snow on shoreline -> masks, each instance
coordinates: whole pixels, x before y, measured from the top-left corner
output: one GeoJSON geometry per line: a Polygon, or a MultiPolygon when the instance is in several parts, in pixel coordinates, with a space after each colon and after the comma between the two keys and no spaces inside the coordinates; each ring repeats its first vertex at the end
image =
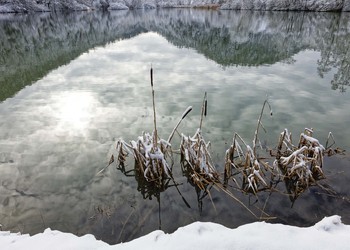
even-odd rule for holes
{"type": "Polygon", "coordinates": [[[303,228],[279,224],[272,224],[264,222],[257,222],[244,225],[234,229],[230,229],[218,224],[207,222],[195,222],[184,227],[181,227],[172,234],[167,234],[162,231],[158,230],[130,242],[117,244],[112,246],[104,242],[95,239],[94,235],[85,235],[81,237],[68,233],[47,229],[42,233],[31,236],[12,233],[4,231],[0,231],[0,248],[4,250],[45,249],[55,250],[76,249],[122,250],[135,249],[150,250],[165,249],[169,250],[174,249],[218,249],[222,250],[227,249],[252,249],[256,250],[265,249],[275,250],[283,248],[284,250],[293,249],[315,249],[319,250],[326,249],[338,250],[342,249],[350,249],[349,241],[350,231],[350,225],[344,225],[341,221],[340,216],[335,215],[330,217],[326,217],[322,220],[311,227],[303,228]]]}

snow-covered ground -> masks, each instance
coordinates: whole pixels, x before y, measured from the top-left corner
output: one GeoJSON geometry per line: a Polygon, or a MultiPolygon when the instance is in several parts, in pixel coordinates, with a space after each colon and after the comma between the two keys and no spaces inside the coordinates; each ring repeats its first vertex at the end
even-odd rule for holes
{"type": "Polygon", "coordinates": [[[184,227],[180,228],[172,234],[167,234],[162,231],[158,230],[132,241],[111,246],[104,242],[96,240],[94,236],[90,235],[79,237],[72,234],[47,229],[42,233],[32,236],[0,231],[0,249],[22,250],[26,249],[48,249],[52,250],[57,249],[63,250],[68,249],[97,249],[101,250],[108,249],[115,249],[119,250],[134,249],[150,250],[163,249],[199,249],[203,250],[208,249],[241,249],[269,250],[278,249],[289,250],[315,249],[319,250],[326,249],[338,250],[350,249],[349,239],[350,233],[350,225],[344,225],[341,221],[340,216],[335,215],[330,217],[326,217],[322,220],[311,227],[303,228],[278,224],[273,224],[262,222],[257,222],[241,226],[235,229],[230,229],[218,224],[207,222],[196,222],[184,227]]]}

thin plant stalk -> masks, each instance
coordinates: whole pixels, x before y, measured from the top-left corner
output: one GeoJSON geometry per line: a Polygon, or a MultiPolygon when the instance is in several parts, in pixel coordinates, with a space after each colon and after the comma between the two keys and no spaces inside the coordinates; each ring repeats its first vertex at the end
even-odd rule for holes
{"type": "Polygon", "coordinates": [[[153,110],[154,126],[154,136],[153,143],[155,149],[157,146],[157,132],[156,119],[156,115],[155,100],[155,96],[153,84],[153,69],[151,66],[150,72],[150,76],[152,92],[152,96],[153,110]]]}
{"type": "Polygon", "coordinates": [[[201,130],[203,121],[203,117],[207,115],[207,93],[206,91],[204,95],[203,102],[201,112],[201,116],[199,129],[201,130]]]}
{"type": "Polygon", "coordinates": [[[261,123],[263,113],[265,108],[266,103],[267,104],[270,110],[270,114],[272,117],[272,110],[270,105],[267,99],[266,99],[263,104],[261,112],[257,123],[257,127],[255,131],[253,143],[253,152],[255,156],[256,154],[256,144],[258,140],[258,135],[260,126],[263,127],[262,122],[261,123]]]}
{"type": "Polygon", "coordinates": [[[175,132],[182,121],[188,114],[189,113],[191,112],[192,108],[192,106],[189,106],[185,111],[175,127],[174,128],[172,132],[169,136],[168,140],[169,144],[175,132]]]}

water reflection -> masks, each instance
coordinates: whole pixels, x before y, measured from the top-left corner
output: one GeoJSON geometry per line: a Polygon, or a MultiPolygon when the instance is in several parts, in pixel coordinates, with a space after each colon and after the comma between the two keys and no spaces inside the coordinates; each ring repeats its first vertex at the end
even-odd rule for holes
{"type": "Polygon", "coordinates": [[[75,130],[79,130],[81,131],[86,130],[93,117],[94,110],[93,109],[96,105],[95,100],[91,93],[83,92],[66,92],[52,98],[52,103],[54,103],[55,114],[57,121],[57,127],[64,129],[68,128],[72,131],[75,130]]]}
{"type": "Polygon", "coordinates": [[[315,50],[321,52],[321,58],[318,62],[318,74],[322,77],[330,71],[335,71],[331,84],[333,89],[338,89],[343,92],[349,84],[349,63],[347,59],[349,55],[348,41],[350,36],[349,13],[276,12],[218,11],[213,12],[194,10],[163,10],[135,11],[77,13],[64,15],[54,13],[35,15],[5,15],[0,22],[0,83],[2,87],[0,93],[1,102],[27,85],[39,79],[55,68],[68,63],[82,53],[97,46],[103,46],[110,42],[120,39],[127,39],[142,33],[152,31],[159,33],[173,44],[179,47],[193,48],[199,53],[225,67],[232,66],[255,66],[271,64],[278,62],[294,63],[293,56],[303,50],[315,50]]]}
{"type": "MultiPolygon", "coordinates": [[[[110,242],[126,241],[158,228],[158,206],[153,201],[143,200],[133,179],[125,177],[116,168],[109,168],[101,178],[95,175],[109,160],[109,150],[117,137],[128,141],[145,132],[152,131],[152,104],[149,86],[149,66],[154,65],[159,134],[168,135],[183,112],[191,104],[193,112],[180,126],[179,130],[187,135],[193,134],[198,126],[203,92],[208,91],[208,114],[203,131],[204,137],[212,142],[212,158],[219,171],[223,170],[224,153],[231,143],[234,130],[248,141],[252,140],[261,106],[268,93],[274,112],[274,117],[262,119],[268,133],[261,139],[274,146],[280,132],[286,127],[296,135],[311,126],[322,143],[331,129],[340,147],[348,150],[350,113],[348,94],[330,90],[330,83],[333,79],[333,73],[346,71],[346,66],[339,67],[341,60],[347,58],[345,49],[348,43],[348,13],[308,13],[212,12],[189,10],[157,10],[148,12],[77,13],[61,17],[53,13],[35,16],[8,16],[0,22],[1,42],[0,164],[1,181],[0,192],[0,221],[4,229],[35,233],[49,227],[79,234],[90,233],[110,242]]],[[[190,185],[180,185],[180,190],[193,209],[186,208],[175,188],[168,188],[162,195],[161,203],[163,219],[162,227],[167,233],[196,220],[214,221],[232,227],[255,220],[221,192],[211,192],[216,208],[215,212],[210,202],[203,202],[202,215],[198,214],[196,194],[190,185]]],[[[271,199],[267,209],[281,221],[292,224],[309,225],[327,215],[336,213],[342,215],[345,222],[349,221],[348,205],[345,201],[317,195],[315,191],[310,191],[291,208],[287,197],[271,199]]],[[[330,182],[339,194],[347,195],[349,157],[345,157],[326,163],[330,182]]],[[[179,183],[186,183],[179,166],[174,166],[174,175],[179,183]]],[[[174,148],[180,143],[174,137],[174,148]]],[[[242,195],[244,202],[249,199],[242,195]]]]}

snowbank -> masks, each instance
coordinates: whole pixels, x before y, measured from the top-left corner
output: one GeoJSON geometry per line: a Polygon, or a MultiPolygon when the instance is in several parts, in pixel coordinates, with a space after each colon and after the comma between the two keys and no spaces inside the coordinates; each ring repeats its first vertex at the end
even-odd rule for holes
{"type": "Polygon", "coordinates": [[[218,224],[207,222],[196,222],[184,227],[180,228],[172,234],[167,234],[162,231],[158,230],[127,243],[123,243],[111,246],[101,241],[96,240],[94,236],[90,235],[79,237],[72,234],[47,229],[42,233],[33,236],[16,234],[8,232],[0,232],[0,245],[1,249],[21,250],[26,249],[58,249],[62,250],[67,249],[98,249],[103,250],[107,249],[120,250],[136,249],[149,250],[165,249],[169,250],[174,249],[199,249],[203,250],[208,249],[253,249],[257,250],[262,249],[278,250],[311,249],[325,250],[350,249],[348,241],[350,233],[350,226],[342,224],[340,216],[335,215],[330,217],[326,217],[315,225],[307,228],[301,228],[292,226],[262,222],[257,222],[241,226],[235,229],[230,229],[218,224]]]}

